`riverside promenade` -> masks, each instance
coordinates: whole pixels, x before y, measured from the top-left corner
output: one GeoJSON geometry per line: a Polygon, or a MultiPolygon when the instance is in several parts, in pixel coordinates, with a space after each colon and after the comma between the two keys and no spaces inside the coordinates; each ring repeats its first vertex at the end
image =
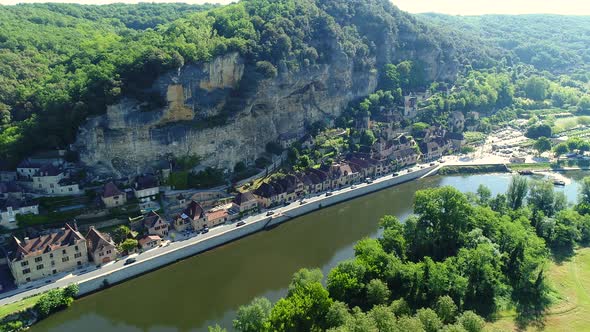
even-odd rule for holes
{"type": "Polygon", "coordinates": [[[91,266],[64,275],[27,284],[18,289],[0,294],[0,305],[11,303],[55,288],[59,288],[75,283],[79,285],[81,296],[97,291],[108,286],[140,275],[243,237],[282,223],[299,216],[358,197],[435,173],[439,166],[418,165],[409,170],[403,170],[399,176],[386,175],[369,183],[363,183],[333,191],[328,197],[325,193],[305,198],[304,203],[298,201],[291,204],[273,209],[274,215],[267,216],[267,211],[242,219],[246,223],[238,228],[235,223],[222,225],[211,229],[209,233],[199,235],[186,239],[172,242],[168,245],[130,256],[98,268],[91,266]],[[131,257],[137,258],[135,263],[125,265],[125,260],[131,257]]]}

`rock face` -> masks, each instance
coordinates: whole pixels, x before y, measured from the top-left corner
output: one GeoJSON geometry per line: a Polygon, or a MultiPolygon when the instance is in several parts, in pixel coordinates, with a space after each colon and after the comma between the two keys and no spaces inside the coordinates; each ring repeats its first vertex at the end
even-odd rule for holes
{"type": "MultiPolygon", "coordinates": [[[[247,76],[254,71],[237,53],[231,53],[214,59],[209,63],[188,64],[178,70],[159,77],[151,89],[167,99],[167,107],[154,111],[143,111],[140,102],[132,99],[123,99],[120,103],[108,107],[106,115],[90,118],[80,129],[74,148],[79,151],[81,160],[95,174],[129,176],[154,170],[171,158],[192,155],[203,157],[203,165],[231,169],[238,161],[252,161],[264,152],[267,143],[276,140],[280,134],[303,130],[315,121],[328,121],[337,118],[351,100],[367,95],[375,90],[378,78],[376,70],[359,70],[352,59],[342,52],[333,54],[331,63],[310,66],[295,73],[279,74],[277,78],[258,80],[254,84],[247,76]],[[211,126],[208,119],[225,113],[227,120],[222,125],[211,126]],[[256,86],[242,98],[235,98],[251,84],[256,86]]],[[[428,74],[433,78],[446,78],[454,75],[455,69],[451,66],[439,67],[441,52],[434,51],[421,57],[429,65],[428,74]]],[[[371,68],[381,61],[375,58],[371,68]]]]}

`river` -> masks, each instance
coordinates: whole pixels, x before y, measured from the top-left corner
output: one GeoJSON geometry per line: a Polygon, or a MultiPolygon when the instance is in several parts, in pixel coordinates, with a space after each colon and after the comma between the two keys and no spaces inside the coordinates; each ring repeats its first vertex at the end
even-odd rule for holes
{"type": "MultiPolygon", "coordinates": [[[[464,192],[474,192],[481,183],[487,185],[494,194],[505,192],[510,181],[510,174],[487,174],[483,175],[432,177],[407,183],[337,205],[297,218],[269,231],[260,232],[247,237],[77,300],[71,307],[40,322],[30,330],[35,332],[46,331],[56,332],[67,331],[101,332],[106,331],[129,332],[143,331],[156,332],[191,331],[207,331],[207,326],[217,323],[231,331],[231,322],[238,307],[249,302],[257,296],[265,296],[274,301],[286,294],[286,288],[294,272],[305,267],[320,267],[325,274],[340,261],[353,256],[353,246],[360,238],[378,236],[378,220],[382,215],[391,214],[403,219],[411,213],[414,193],[418,190],[431,187],[450,185],[464,192]]],[[[565,187],[556,189],[565,191],[571,203],[577,199],[578,182],[583,176],[583,172],[572,172],[565,175],[573,181],[565,187]]]]}

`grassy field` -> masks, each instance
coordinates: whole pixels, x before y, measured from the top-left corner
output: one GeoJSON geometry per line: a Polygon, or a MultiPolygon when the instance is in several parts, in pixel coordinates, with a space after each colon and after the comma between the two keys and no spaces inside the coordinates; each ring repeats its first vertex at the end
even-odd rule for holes
{"type": "Polygon", "coordinates": [[[33,307],[42,295],[43,294],[39,294],[22,300],[20,301],[5,305],[0,307],[0,319],[2,319],[10,314],[14,313],[33,307]]]}
{"type": "Polygon", "coordinates": [[[528,164],[509,164],[508,167],[509,169],[514,171],[527,170],[548,170],[555,167],[553,166],[555,165],[548,163],[530,163],[528,164]]]}
{"type": "MultiPolygon", "coordinates": [[[[528,331],[546,331],[550,332],[573,331],[590,331],[590,248],[585,248],[577,251],[577,254],[569,260],[562,263],[551,263],[548,273],[548,278],[551,286],[557,295],[554,301],[540,326],[532,326],[525,329],[528,331]]],[[[489,325],[490,330],[517,331],[517,329],[513,319],[514,315],[509,313],[505,313],[503,318],[489,325]]]]}
{"type": "Polygon", "coordinates": [[[590,116],[572,116],[574,117],[569,117],[557,119],[553,128],[553,133],[559,133],[564,131],[569,130],[579,125],[586,125],[590,124],[590,116]]]}

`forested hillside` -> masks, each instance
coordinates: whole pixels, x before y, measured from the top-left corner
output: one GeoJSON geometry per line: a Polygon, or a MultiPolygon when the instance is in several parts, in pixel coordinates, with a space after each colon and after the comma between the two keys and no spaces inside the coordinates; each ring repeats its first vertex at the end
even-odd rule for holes
{"type": "Polygon", "coordinates": [[[465,38],[492,46],[506,51],[513,62],[522,62],[533,65],[538,69],[558,73],[580,72],[588,68],[590,60],[590,17],[580,16],[534,15],[505,16],[501,15],[469,16],[452,16],[436,14],[420,15],[431,23],[444,30],[455,31],[461,31],[459,38],[465,38]]]}
{"type": "Polygon", "coordinates": [[[114,103],[125,94],[146,101],[153,107],[162,107],[161,96],[151,94],[145,90],[158,75],[189,62],[207,61],[216,55],[237,51],[261,77],[251,76],[253,80],[301,70],[319,63],[332,63],[335,49],[354,61],[356,70],[366,72],[385,64],[388,57],[417,57],[437,50],[445,52],[439,63],[469,63],[471,58],[488,66],[492,59],[477,45],[456,42],[413,17],[400,11],[387,0],[356,1],[282,0],[246,0],[236,4],[201,12],[205,7],[177,5],[116,5],[103,7],[71,5],[24,5],[0,7],[0,110],[1,114],[0,155],[13,164],[32,151],[43,148],[63,147],[74,140],[78,126],[89,115],[104,112],[106,105],[114,103]],[[411,42],[400,42],[405,35],[411,42]],[[455,43],[459,52],[452,51],[455,43]]]}

